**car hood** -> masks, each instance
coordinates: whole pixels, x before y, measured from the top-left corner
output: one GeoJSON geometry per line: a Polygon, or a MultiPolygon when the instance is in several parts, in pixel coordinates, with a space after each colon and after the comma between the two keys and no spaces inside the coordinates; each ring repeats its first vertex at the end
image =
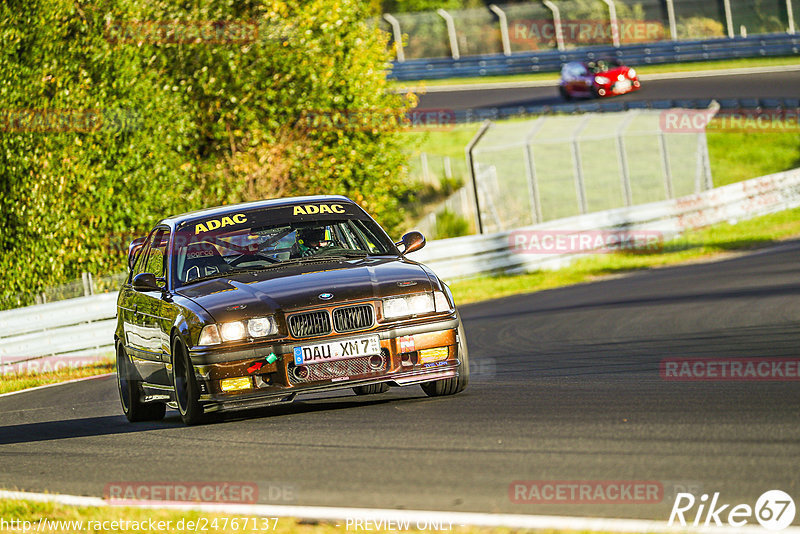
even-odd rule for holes
{"type": "Polygon", "coordinates": [[[618,76],[621,74],[627,76],[628,70],[629,72],[629,67],[625,66],[621,66],[619,67],[613,68],[601,73],[598,73],[594,76],[604,76],[608,78],[613,81],[618,79],[618,76]]]}
{"type": "Polygon", "coordinates": [[[379,298],[398,294],[432,290],[431,280],[419,264],[405,259],[368,258],[366,259],[334,261],[321,263],[297,264],[250,273],[240,273],[188,285],[177,290],[177,293],[199,304],[218,322],[275,313],[278,309],[287,311],[322,304],[333,304],[361,299],[379,298]],[[327,301],[320,298],[322,293],[330,293],[334,296],[327,301]]]}

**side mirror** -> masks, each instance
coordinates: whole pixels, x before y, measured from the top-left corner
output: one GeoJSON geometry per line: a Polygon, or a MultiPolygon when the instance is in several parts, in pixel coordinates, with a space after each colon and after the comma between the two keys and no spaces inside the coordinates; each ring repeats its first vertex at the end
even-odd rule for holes
{"type": "Polygon", "coordinates": [[[426,243],[425,237],[419,231],[412,231],[402,236],[402,240],[395,245],[399,245],[401,244],[404,246],[403,255],[416,251],[424,247],[426,243]]]}
{"type": "Polygon", "coordinates": [[[132,283],[133,289],[140,292],[157,291],[162,291],[162,287],[160,287],[154,274],[150,273],[140,273],[134,277],[132,283]]]}
{"type": "Polygon", "coordinates": [[[133,265],[136,255],[143,247],[146,241],[146,237],[140,237],[135,239],[129,244],[127,258],[128,266],[129,270],[132,269],[133,265]]]}

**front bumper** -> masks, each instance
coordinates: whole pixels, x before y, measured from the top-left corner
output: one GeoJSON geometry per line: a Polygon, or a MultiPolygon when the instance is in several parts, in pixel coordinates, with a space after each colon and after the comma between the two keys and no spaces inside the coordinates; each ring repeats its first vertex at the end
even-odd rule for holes
{"type": "Polygon", "coordinates": [[[299,381],[294,372],[293,347],[309,342],[298,340],[259,344],[251,348],[230,350],[194,351],[190,353],[200,391],[200,400],[206,412],[227,411],[265,406],[292,401],[299,395],[384,383],[395,386],[411,385],[458,376],[459,361],[457,332],[459,321],[455,314],[446,318],[409,325],[391,326],[346,336],[335,336],[324,341],[334,341],[362,335],[375,335],[379,336],[382,364],[379,368],[358,367],[356,359],[337,360],[339,372],[327,366],[329,374],[322,377],[313,376],[305,381],[299,381]],[[446,349],[446,358],[433,362],[423,362],[418,356],[424,349],[446,349]],[[248,388],[232,391],[222,391],[221,380],[239,379],[249,384],[248,388]],[[268,363],[267,358],[270,354],[278,358],[272,363],[268,363]]]}

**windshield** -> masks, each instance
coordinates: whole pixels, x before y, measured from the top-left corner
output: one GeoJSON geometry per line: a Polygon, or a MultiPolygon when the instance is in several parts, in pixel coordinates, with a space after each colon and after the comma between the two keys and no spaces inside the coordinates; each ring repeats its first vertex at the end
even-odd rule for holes
{"type": "Polygon", "coordinates": [[[288,220],[273,213],[263,213],[274,210],[263,210],[259,212],[244,212],[193,223],[177,233],[173,248],[173,276],[176,287],[241,271],[261,270],[294,263],[360,258],[375,255],[396,254],[394,245],[376,223],[362,212],[350,215],[341,211],[324,214],[305,214],[291,215],[288,220]]]}

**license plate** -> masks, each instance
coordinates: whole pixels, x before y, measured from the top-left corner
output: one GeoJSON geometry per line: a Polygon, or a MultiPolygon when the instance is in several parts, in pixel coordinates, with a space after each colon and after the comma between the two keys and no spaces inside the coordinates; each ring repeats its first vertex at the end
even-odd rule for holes
{"type": "Polygon", "coordinates": [[[621,80],[623,81],[619,81],[615,84],[614,91],[614,92],[619,93],[625,92],[630,90],[632,85],[630,80],[621,80]]]}
{"type": "Polygon", "coordinates": [[[294,347],[293,352],[295,365],[302,365],[340,360],[357,357],[376,355],[380,355],[380,344],[378,336],[364,336],[366,337],[353,338],[329,342],[298,346],[294,347]]]}

